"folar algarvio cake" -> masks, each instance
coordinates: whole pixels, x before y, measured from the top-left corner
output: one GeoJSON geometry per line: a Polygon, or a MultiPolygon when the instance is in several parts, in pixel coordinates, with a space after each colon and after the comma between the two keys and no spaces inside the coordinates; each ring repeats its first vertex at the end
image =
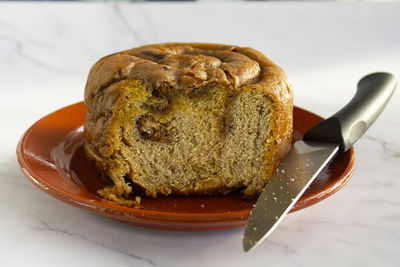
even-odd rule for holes
{"type": "Polygon", "coordinates": [[[254,49],[227,45],[196,43],[166,43],[139,47],[109,55],[99,60],[90,71],[85,91],[85,104],[88,112],[84,123],[85,151],[88,157],[112,184],[98,192],[101,197],[124,205],[138,205],[128,198],[134,187],[142,188],[148,196],[155,197],[159,195],[224,194],[239,189],[244,197],[254,197],[260,193],[291,145],[293,97],[285,73],[267,57],[254,49]]]}

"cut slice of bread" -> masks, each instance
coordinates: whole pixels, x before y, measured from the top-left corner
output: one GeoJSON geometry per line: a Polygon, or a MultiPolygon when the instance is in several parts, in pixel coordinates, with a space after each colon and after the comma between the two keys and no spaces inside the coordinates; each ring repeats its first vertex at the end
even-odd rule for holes
{"type": "Polygon", "coordinates": [[[136,205],[135,201],[126,200],[134,187],[140,187],[150,196],[177,194],[225,194],[234,190],[241,190],[244,197],[253,197],[259,194],[290,147],[292,131],[292,93],[283,71],[262,54],[252,49],[225,45],[205,44],[168,43],[140,47],[114,54],[101,59],[91,69],[85,91],[85,104],[87,108],[87,116],[85,122],[85,152],[106,178],[112,180],[112,185],[98,192],[104,198],[125,205],[136,205]]]}

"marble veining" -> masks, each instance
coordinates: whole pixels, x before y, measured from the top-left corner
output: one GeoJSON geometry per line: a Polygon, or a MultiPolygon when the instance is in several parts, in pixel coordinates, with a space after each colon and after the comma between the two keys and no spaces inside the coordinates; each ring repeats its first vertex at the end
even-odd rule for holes
{"type": "Polygon", "coordinates": [[[0,20],[0,28],[4,28],[10,35],[5,34],[0,36],[0,40],[4,43],[2,45],[7,49],[4,54],[7,56],[8,52],[13,54],[19,57],[23,60],[29,61],[39,67],[52,70],[57,69],[57,66],[50,65],[31,54],[25,53],[24,48],[24,42],[28,41],[37,45],[45,46],[45,44],[21,34],[21,32],[7,23],[0,20]],[[20,36],[18,37],[11,36],[16,33],[20,36]]]}
{"type": "Polygon", "coordinates": [[[388,142],[380,138],[368,135],[367,133],[364,137],[372,141],[377,142],[380,144],[385,154],[391,156],[395,158],[400,158],[400,148],[398,144],[393,142],[388,142]]]}
{"type": "Polygon", "coordinates": [[[78,238],[88,242],[96,246],[99,246],[116,253],[121,254],[125,257],[128,258],[128,262],[132,260],[134,261],[131,263],[135,263],[136,261],[140,261],[144,263],[148,266],[154,266],[154,267],[158,266],[153,263],[150,259],[144,258],[128,252],[119,250],[118,248],[113,248],[103,243],[99,243],[95,241],[91,240],[84,236],[83,235],[68,231],[69,230],[55,228],[44,221],[39,219],[38,222],[42,225],[35,227],[31,228],[35,231],[48,231],[53,232],[57,234],[65,235],[71,238],[78,238]]]}
{"type": "Polygon", "coordinates": [[[155,230],[130,226],[65,204],[40,191],[23,176],[15,156],[15,150],[19,139],[29,126],[52,111],[82,100],[84,88],[89,68],[102,56],[143,44],[178,41],[227,43],[253,47],[264,52],[285,69],[293,85],[296,105],[326,117],[334,113],[348,102],[355,93],[357,80],[372,71],[388,71],[400,78],[400,36],[398,32],[400,3],[319,3],[315,2],[217,3],[27,3],[0,3],[0,119],[2,127],[0,142],[0,233],[1,266],[255,266],[399,266],[400,228],[400,140],[400,96],[398,88],[386,109],[367,133],[355,144],[356,164],[353,177],[345,187],[327,199],[311,207],[288,215],[277,229],[255,250],[247,254],[242,251],[241,238],[244,229],[202,232],[179,232],[155,230]]]}
{"type": "MultiPolygon", "coordinates": [[[[140,34],[135,28],[133,24],[132,26],[126,19],[125,16],[121,10],[121,6],[119,4],[115,3],[112,5],[115,16],[117,18],[118,18],[123,26],[129,33],[133,38],[133,39],[137,41],[138,45],[144,45],[145,43],[145,41],[140,34]]],[[[146,23],[148,21],[147,19],[146,23]]]]}

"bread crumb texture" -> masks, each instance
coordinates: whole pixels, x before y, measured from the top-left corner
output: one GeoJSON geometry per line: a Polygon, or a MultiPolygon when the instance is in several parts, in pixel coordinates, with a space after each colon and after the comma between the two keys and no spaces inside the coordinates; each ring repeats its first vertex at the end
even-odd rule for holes
{"type": "Polygon", "coordinates": [[[84,126],[86,154],[111,184],[97,193],[106,200],[129,206],[140,207],[140,198],[132,196],[132,190],[138,188],[154,198],[159,195],[224,194],[239,189],[245,198],[257,197],[290,147],[292,132],[292,93],[284,72],[264,55],[254,49],[225,45],[193,43],[167,43],[140,47],[110,55],[99,60],[90,71],[85,91],[85,102],[87,113],[84,126]]]}

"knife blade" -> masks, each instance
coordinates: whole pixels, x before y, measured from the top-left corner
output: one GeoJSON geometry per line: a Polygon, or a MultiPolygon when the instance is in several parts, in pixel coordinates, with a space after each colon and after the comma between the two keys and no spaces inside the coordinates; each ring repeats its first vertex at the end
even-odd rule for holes
{"type": "Polygon", "coordinates": [[[388,73],[381,72],[370,74],[362,78],[357,85],[357,91],[354,97],[346,106],[329,118],[318,124],[306,132],[302,140],[295,142],[291,149],[276,170],[260,195],[249,217],[244,233],[242,242],[244,251],[249,251],[259,244],[275,229],[319,173],[337,153],[347,151],[367,130],[381,113],[391,97],[397,85],[396,77],[388,73]]]}

